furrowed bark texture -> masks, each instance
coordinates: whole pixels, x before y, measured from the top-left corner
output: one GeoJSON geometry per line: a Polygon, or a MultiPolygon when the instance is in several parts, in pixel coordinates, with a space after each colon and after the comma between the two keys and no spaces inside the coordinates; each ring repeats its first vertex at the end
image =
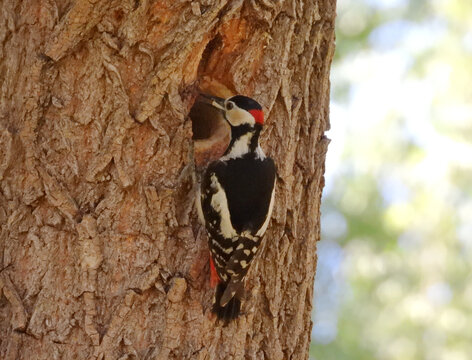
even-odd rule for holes
{"type": "Polygon", "coordinates": [[[57,0],[2,0],[0,4],[0,359],[307,359],[310,340],[313,283],[316,261],[316,242],[319,238],[319,212],[327,140],[323,134],[328,128],[329,70],[334,48],[335,0],[283,1],[251,0],[245,1],[57,0]],[[209,286],[208,249],[206,235],[197,219],[194,204],[196,181],[193,158],[192,122],[187,115],[203,82],[210,91],[215,82],[230,91],[254,97],[264,106],[267,118],[261,145],[278,165],[278,183],[275,208],[263,249],[249,273],[246,286],[248,293],[243,316],[226,326],[215,321],[210,312],[213,291],[209,286]]]}

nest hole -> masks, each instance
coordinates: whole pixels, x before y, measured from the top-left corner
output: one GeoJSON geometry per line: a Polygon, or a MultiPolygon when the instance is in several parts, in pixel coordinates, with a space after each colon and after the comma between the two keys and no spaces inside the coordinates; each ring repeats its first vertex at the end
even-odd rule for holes
{"type": "Polygon", "coordinates": [[[211,138],[215,133],[219,126],[221,121],[218,111],[208,104],[202,103],[197,100],[191,109],[189,115],[192,120],[192,124],[193,140],[202,140],[211,138]]]}
{"type": "MultiPolygon", "coordinates": [[[[202,167],[222,156],[227,148],[230,141],[231,132],[230,127],[224,119],[221,111],[215,108],[208,103],[200,101],[198,96],[189,113],[189,117],[192,122],[192,127],[194,146],[194,157],[197,167],[202,167]]],[[[201,92],[225,98],[233,94],[221,81],[223,79],[214,78],[212,69],[218,61],[219,55],[223,46],[223,41],[221,35],[216,34],[214,38],[209,41],[202,54],[197,71],[198,84],[201,92]]]]}
{"type": "Polygon", "coordinates": [[[228,145],[230,140],[230,130],[229,126],[224,119],[220,111],[208,104],[200,102],[197,100],[190,111],[189,116],[192,121],[192,128],[194,144],[194,158],[197,166],[204,166],[222,156],[228,145]]]}

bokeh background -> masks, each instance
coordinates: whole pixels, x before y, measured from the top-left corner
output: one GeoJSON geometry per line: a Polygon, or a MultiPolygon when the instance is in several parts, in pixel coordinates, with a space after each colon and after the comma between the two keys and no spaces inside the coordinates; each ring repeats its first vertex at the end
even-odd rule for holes
{"type": "Polygon", "coordinates": [[[327,134],[332,139],[327,156],[326,183],[322,208],[322,239],[318,245],[318,265],[315,288],[314,324],[310,358],[318,360],[417,360],[472,360],[472,0],[338,0],[336,55],[332,68],[331,130],[327,134]]]}

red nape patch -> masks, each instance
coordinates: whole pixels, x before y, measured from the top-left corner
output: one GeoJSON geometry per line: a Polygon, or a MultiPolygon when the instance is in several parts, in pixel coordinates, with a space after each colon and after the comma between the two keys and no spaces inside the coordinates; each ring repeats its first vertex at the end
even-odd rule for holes
{"type": "Polygon", "coordinates": [[[264,115],[262,110],[250,110],[249,112],[251,113],[255,120],[257,124],[263,125],[264,121],[264,115]]]}
{"type": "Polygon", "coordinates": [[[218,285],[221,281],[222,280],[220,280],[215,267],[214,264],[211,254],[210,255],[210,286],[213,288],[218,285]]]}

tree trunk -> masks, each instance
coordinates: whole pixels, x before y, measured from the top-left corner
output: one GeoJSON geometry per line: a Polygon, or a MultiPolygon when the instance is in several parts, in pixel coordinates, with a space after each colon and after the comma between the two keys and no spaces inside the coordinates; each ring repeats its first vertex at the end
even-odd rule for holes
{"type": "Polygon", "coordinates": [[[217,1],[85,0],[65,1],[41,0],[1,0],[0,9],[0,359],[307,359],[310,339],[313,284],[316,261],[316,242],[319,238],[319,210],[327,145],[324,131],[328,129],[329,70],[334,48],[335,0],[283,1],[251,0],[217,1]],[[262,147],[278,164],[278,181],[274,213],[262,249],[248,275],[242,316],[226,326],[216,321],[210,310],[213,292],[209,285],[208,246],[205,232],[197,219],[194,201],[198,178],[195,174],[191,119],[188,114],[200,88],[217,95],[240,93],[255,97],[265,108],[266,124],[262,137],[262,147]]]}

